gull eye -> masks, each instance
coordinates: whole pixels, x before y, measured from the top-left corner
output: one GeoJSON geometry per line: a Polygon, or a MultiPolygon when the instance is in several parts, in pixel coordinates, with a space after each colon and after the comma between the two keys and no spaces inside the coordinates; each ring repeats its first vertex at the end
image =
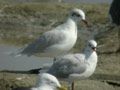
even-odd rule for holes
{"type": "Polygon", "coordinates": [[[72,12],[72,16],[75,16],[77,14],[73,13],[72,12]]]}
{"type": "Polygon", "coordinates": [[[72,16],[82,17],[80,15],[76,13],[72,13],[72,16]]]}
{"type": "Polygon", "coordinates": [[[78,14],[75,16],[80,17],[80,15],[78,14]]]}
{"type": "Polygon", "coordinates": [[[49,82],[52,84],[54,84],[54,82],[52,81],[49,82]]]}
{"type": "Polygon", "coordinates": [[[91,47],[91,44],[89,44],[89,47],[91,47]]]}

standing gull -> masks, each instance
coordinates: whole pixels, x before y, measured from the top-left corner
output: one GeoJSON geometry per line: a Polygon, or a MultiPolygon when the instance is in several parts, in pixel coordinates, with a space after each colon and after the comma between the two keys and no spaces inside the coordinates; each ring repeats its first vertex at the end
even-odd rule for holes
{"type": "Polygon", "coordinates": [[[56,77],[50,74],[46,73],[41,73],[43,74],[38,75],[38,79],[37,80],[36,85],[30,88],[31,87],[26,88],[28,87],[24,88],[15,88],[11,90],[67,90],[67,89],[60,85],[60,84],[56,77]]]}
{"type": "Polygon", "coordinates": [[[80,53],[74,54],[69,54],[65,55],[62,57],[58,58],[58,60],[51,66],[47,72],[48,73],[49,73],[57,77],[57,78],[70,80],[72,83],[72,90],[74,90],[74,81],[77,80],[86,78],[92,75],[94,72],[96,68],[98,58],[97,60],[97,58],[96,49],[97,45],[96,41],[92,40],[89,40],[86,45],[84,52],[81,55],[80,53]]]}
{"type": "MultiPolygon", "coordinates": [[[[111,4],[109,11],[109,17],[111,22],[116,25],[119,26],[119,28],[120,29],[120,4],[120,0],[113,0],[113,2],[111,4]]],[[[119,31],[118,34],[119,43],[119,47],[117,51],[118,52],[120,52],[120,30],[119,29],[119,31]]]]}
{"type": "Polygon", "coordinates": [[[68,17],[64,23],[55,28],[50,31],[46,32],[39,36],[36,40],[29,44],[25,46],[21,49],[16,52],[15,54],[19,56],[21,55],[25,55],[29,56],[34,55],[38,55],[42,57],[55,57],[61,54],[65,53],[73,47],[76,42],[77,38],[77,22],[81,20],[82,21],[88,25],[87,21],[86,21],[84,12],[80,9],[74,9],[69,13],[68,17]]]}

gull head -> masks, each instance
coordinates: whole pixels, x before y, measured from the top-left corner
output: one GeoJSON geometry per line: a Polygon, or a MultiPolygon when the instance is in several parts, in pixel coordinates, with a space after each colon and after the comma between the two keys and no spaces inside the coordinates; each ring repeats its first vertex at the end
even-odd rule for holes
{"type": "Polygon", "coordinates": [[[86,50],[89,51],[96,51],[97,43],[95,40],[89,40],[86,45],[86,50]]]}
{"type": "Polygon", "coordinates": [[[50,74],[46,73],[41,73],[43,74],[39,74],[36,84],[35,88],[36,87],[38,87],[38,88],[42,86],[51,88],[51,90],[53,89],[54,90],[67,90],[63,87],[62,87],[56,77],[50,74]]]}
{"type": "Polygon", "coordinates": [[[76,9],[74,9],[70,12],[69,17],[76,21],[80,21],[81,19],[88,27],[88,23],[85,18],[85,13],[80,9],[74,8],[76,9]]]}

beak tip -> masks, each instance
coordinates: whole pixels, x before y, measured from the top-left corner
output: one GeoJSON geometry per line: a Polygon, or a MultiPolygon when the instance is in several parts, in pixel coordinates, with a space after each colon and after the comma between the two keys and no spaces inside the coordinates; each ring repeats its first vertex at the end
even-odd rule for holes
{"type": "Polygon", "coordinates": [[[62,86],[57,88],[59,89],[57,90],[68,90],[62,86]]]}
{"type": "Polygon", "coordinates": [[[96,47],[91,48],[95,51],[96,51],[96,47]]]}
{"type": "Polygon", "coordinates": [[[82,20],[86,25],[87,27],[88,25],[88,23],[86,19],[85,19],[83,20],[82,20]]]}

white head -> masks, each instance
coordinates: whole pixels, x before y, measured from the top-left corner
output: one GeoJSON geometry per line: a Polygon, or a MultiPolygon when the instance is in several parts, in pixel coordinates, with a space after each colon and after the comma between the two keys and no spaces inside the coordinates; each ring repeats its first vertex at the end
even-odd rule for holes
{"type": "Polygon", "coordinates": [[[41,73],[43,74],[39,74],[35,87],[39,88],[43,86],[46,87],[48,87],[54,90],[61,90],[61,87],[63,90],[67,90],[63,87],[62,88],[59,82],[56,77],[50,74],[46,73],[41,73]]]}
{"type": "Polygon", "coordinates": [[[87,26],[88,24],[85,18],[85,13],[80,9],[76,9],[78,8],[74,9],[70,12],[69,17],[75,20],[76,21],[82,20],[87,26]]]}
{"type": "Polygon", "coordinates": [[[86,45],[85,50],[90,51],[96,51],[97,43],[95,40],[89,40],[86,45]]]}

